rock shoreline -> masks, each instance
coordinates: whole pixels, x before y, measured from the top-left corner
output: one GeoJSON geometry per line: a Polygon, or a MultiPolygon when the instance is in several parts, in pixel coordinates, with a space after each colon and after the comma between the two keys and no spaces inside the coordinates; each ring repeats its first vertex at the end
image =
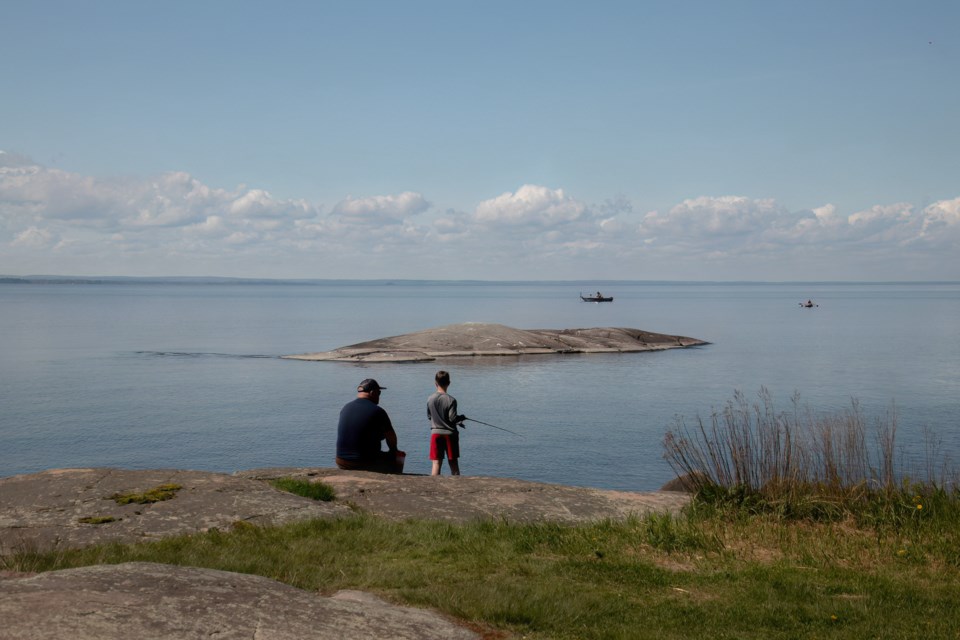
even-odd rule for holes
{"type": "MultiPolygon", "coordinates": [[[[325,468],[258,469],[227,474],[186,470],[132,470],[99,468],[51,470],[39,473],[0,478],[0,559],[15,553],[77,548],[112,542],[128,543],[234,527],[239,522],[261,525],[282,524],[304,519],[353,517],[357,510],[392,519],[431,519],[454,522],[488,519],[522,522],[545,521],[572,524],[605,519],[618,520],[651,512],[676,512],[689,502],[689,494],[674,491],[626,492],[562,486],[503,478],[393,475],[325,468]],[[336,489],[336,501],[319,502],[277,490],[268,481],[282,476],[327,482],[336,489]],[[167,488],[155,502],[139,503],[135,498],[154,499],[158,486],[167,488]]],[[[142,563],[128,563],[24,575],[0,572],[0,640],[67,637],[79,640],[173,639],[206,637],[233,638],[261,637],[299,639],[381,638],[476,639],[480,635],[435,612],[390,604],[369,594],[346,592],[324,597],[264,578],[196,568],[142,563]]]]}
{"type": "Polygon", "coordinates": [[[436,477],[412,474],[391,475],[317,467],[256,469],[229,474],[187,470],[131,470],[112,468],[58,469],[0,479],[0,557],[20,549],[74,548],[113,542],[134,542],[232,527],[237,521],[258,525],[278,525],[304,519],[349,517],[358,510],[392,519],[414,518],[460,522],[486,518],[519,522],[547,521],[574,524],[603,519],[621,519],[654,511],[677,512],[690,499],[686,493],[673,491],[637,492],[603,490],[482,476],[436,477]],[[284,476],[325,482],[335,488],[337,499],[331,502],[320,502],[275,489],[268,481],[284,476]],[[166,484],[178,487],[173,498],[146,504],[118,504],[113,496],[142,493],[166,484]]]}

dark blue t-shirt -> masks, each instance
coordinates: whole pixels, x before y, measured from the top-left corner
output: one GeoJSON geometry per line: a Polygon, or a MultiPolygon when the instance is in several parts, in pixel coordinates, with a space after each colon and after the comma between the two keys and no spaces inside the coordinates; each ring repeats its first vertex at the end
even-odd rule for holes
{"type": "Polygon", "coordinates": [[[361,462],[378,460],[381,450],[381,443],[387,432],[392,430],[392,425],[386,411],[367,398],[357,398],[342,407],[339,418],[336,456],[344,460],[361,462]]]}

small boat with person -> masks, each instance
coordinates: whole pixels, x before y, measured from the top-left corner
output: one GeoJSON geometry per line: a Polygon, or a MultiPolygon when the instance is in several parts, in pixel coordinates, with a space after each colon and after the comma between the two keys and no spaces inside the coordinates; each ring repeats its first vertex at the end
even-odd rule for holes
{"type": "Polygon", "coordinates": [[[584,296],[581,291],[580,296],[581,300],[585,302],[594,302],[598,303],[603,302],[613,302],[613,296],[603,296],[599,291],[594,295],[584,296]]]}
{"type": "Polygon", "coordinates": [[[806,302],[802,302],[798,303],[801,307],[806,308],[812,308],[817,307],[820,305],[814,303],[813,301],[808,299],[806,302]]]}

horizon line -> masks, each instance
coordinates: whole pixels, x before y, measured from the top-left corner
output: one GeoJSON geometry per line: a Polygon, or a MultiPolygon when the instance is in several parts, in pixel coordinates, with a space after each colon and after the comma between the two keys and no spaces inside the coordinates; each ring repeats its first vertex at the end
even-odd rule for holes
{"type": "Polygon", "coordinates": [[[394,278],[274,278],[231,276],[133,276],[111,275],[86,276],[66,275],[18,275],[0,274],[0,284],[32,283],[36,284],[66,282],[81,284],[105,284],[136,283],[149,284],[300,284],[304,285],[332,283],[385,284],[417,284],[434,283],[465,284],[600,284],[709,285],[769,285],[773,284],[794,285],[895,285],[959,285],[959,280],[747,280],[649,279],[480,279],[394,278]]]}

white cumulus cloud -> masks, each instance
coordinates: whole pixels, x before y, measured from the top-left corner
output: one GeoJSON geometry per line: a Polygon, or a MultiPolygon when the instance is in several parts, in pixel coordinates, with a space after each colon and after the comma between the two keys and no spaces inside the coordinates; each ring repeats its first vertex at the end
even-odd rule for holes
{"type": "Polygon", "coordinates": [[[883,278],[960,279],[960,197],[940,200],[921,209],[907,203],[879,204],[849,213],[830,203],[794,211],[773,199],[738,195],[704,196],[682,200],[672,207],[644,214],[622,195],[592,205],[558,189],[530,183],[467,207],[438,212],[423,194],[414,191],[345,198],[329,209],[305,200],[277,198],[264,188],[213,188],[186,172],[172,172],[145,178],[103,178],[43,167],[22,156],[0,152],[0,274],[29,268],[34,272],[126,272],[124,265],[147,265],[154,274],[216,273],[219,264],[227,276],[241,264],[242,275],[272,277],[436,277],[431,265],[445,264],[444,276],[459,278],[573,278],[595,276],[646,278],[883,278]]]}
{"type": "Polygon", "coordinates": [[[643,218],[643,228],[653,235],[669,234],[679,237],[717,238],[722,236],[745,235],[766,229],[777,224],[778,218],[787,212],[772,199],[752,199],[741,196],[708,197],[704,196],[685,200],[672,208],[665,214],[650,212],[643,218]]]}
{"type": "Polygon", "coordinates": [[[67,244],[91,232],[141,234],[157,245],[201,234],[211,241],[218,239],[233,244],[241,240],[250,242],[267,233],[287,228],[293,229],[298,220],[319,217],[320,208],[305,201],[276,199],[264,190],[241,187],[231,190],[213,188],[184,172],[171,172],[145,179],[123,178],[96,178],[36,165],[21,157],[14,162],[5,153],[0,169],[0,227],[9,229],[20,246],[38,235],[30,228],[41,229],[62,236],[67,244]]]}
{"type": "Polygon", "coordinates": [[[11,245],[17,247],[25,247],[38,248],[49,247],[56,243],[56,236],[48,230],[31,226],[16,235],[11,245]]]}
{"type": "Polygon", "coordinates": [[[923,212],[923,218],[917,238],[935,245],[949,245],[960,249],[960,197],[950,200],[945,200],[934,203],[925,208],[923,212]]]}
{"type": "Polygon", "coordinates": [[[335,205],[331,213],[347,223],[356,223],[371,222],[379,224],[399,224],[404,220],[426,211],[430,207],[430,203],[419,193],[411,192],[404,192],[397,195],[382,195],[358,198],[350,196],[335,205]]]}
{"type": "Polygon", "coordinates": [[[551,189],[547,187],[527,184],[512,193],[508,192],[489,200],[484,201],[477,205],[474,216],[477,221],[491,225],[547,227],[576,221],[584,217],[587,211],[587,205],[566,195],[562,189],[551,189]]]}
{"type": "Polygon", "coordinates": [[[876,205],[867,210],[857,212],[849,216],[847,220],[850,225],[854,227],[859,226],[878,228],[887,227],[908,221],[912,213],[912,209],[911,205],[904,203],[899,203],[890,205],[876,205]]]}

